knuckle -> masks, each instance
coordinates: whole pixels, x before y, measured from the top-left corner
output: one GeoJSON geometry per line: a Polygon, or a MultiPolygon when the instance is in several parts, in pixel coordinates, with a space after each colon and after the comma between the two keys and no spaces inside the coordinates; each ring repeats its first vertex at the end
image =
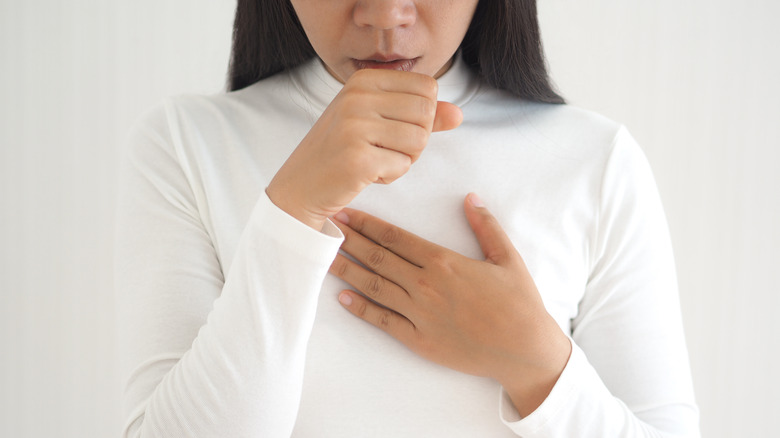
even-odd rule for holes
{"type": "Polygon", "coordinates": [[[380,312],[378,320],[378,325],[383,328],[387,328],[391,323],[393,315],[391,311],[387,310],[384,310],[380,312]]]}
{"type": "Polygon", "coordinates": [[[386,257],[386,250],[381,247],[373,247],[370,251],[366,259],[367,265],[371,268],[375,270],[383,265],[385,261],[386,257]]]}
{"type": "Polygon", "coordinates": [[[404,175],[410,170],[412,162],[412,158],[405,154],[398,154],[399,156],[397,160],[382,174],[381,182],[385,184],[389,184],[397,180],[404,175]]]}
{"type": "Polygon", "coordinates": [[[425,94],[435,99],[438,93],[438,82],[434,78],[429,76],[424,77],[423,89],[425,94]]]}
{"type": "Polygon", "coordinates": [[[420,126],[415,125],[409,132],[409,140],[411,144],[416,148],[415,152],[421,152],[422,150],[427,144],[429,138],[429,134],[428,130],[420,126]]]}
{"type": "Polygon", "coordinates": [[[365,319],[368,307],[368,305],[365,301],[361,301],[357,307],[355,313],[359,318],[365,319]]]}
{"type": "Polygon", "coordinates": [[[483,220],[485,224],[492,228],[497,228],[499,225],[497,219],[491,214],[488,213],[483,215],[483,220]]]}
{"type": "Polygon", "coordinates": [[[389,226],[381,233],[378,239],[377,243],[384,247],[391,247],[397,245],[401,240],[401,233],[397,228],[393,226],[389,226]]]}
{"type": "Polygon", "coordinates": [[[424,118],[428,119],[432,119],[435,115],[436,111],[437,103],[430,99],[424,98],[420,100],[420,111],[424,118]]]}
{"type": "Polygon", "coordinates": [[[404,154],[402,158],[402,167],[405,174],[410,169],[412,164],[412,160],[410,156],[405,154],[404,154]]]}
{"type": "Polygon", "coordinates": [[[377,298],[381,296],[384,288],[384,280],[381,276],[377,275],[372,275],[366,282],[364,288],[365,292],[373,298],[377,298]]]}
{"type": "Polygon", "coordinates": [[[412,157],[406,154],[400,154],[399,160],[397,165],[396,172],[392,175],[394,179],[398,179],[409,171],[411,167],[412,163],[412,157]]]}
{"type": "Polygon", "coordinates": [[[343,278],[346,276],[348,269],[348,263],[341,259],[337,259],[334,265],[336,277],[343,278]]]}

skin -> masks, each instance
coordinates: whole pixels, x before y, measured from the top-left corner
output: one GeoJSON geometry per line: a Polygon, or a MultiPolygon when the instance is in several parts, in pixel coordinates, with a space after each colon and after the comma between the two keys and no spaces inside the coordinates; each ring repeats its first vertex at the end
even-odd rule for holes
{"type": "Polygon", "coordinates": [[[333,1],[311,0],[292,0],[292,4],[313,47],[333,76],[342,82],[346,82],[356,70],[353,59],[369,59],[376,54],[411,59],[418,59],[412,71],[437,78],[449,68],[453,56],[465,35],[477,5],[477,0],[339,0],[333,1]]]}
{"type": "Polygon", "coordinates": [[[571,353],[571,342],[547,311],[522,258],[496,220],[475,194],[469,194],[464,203],[465,214],[485,256],[485,260],[474,260],[437,245],[393,225],[358,210],[345,209],[334,217],[345,236],[342,250],[356,259],[360,265],[338,254],[329,271],[354,286],[360,293],[348,290],[342,291],[339,296],[340,303],[358,317],[383,330],[426,359],[465,373],[493,378],[503,386],[520,414],[525,417],[535,410],[549,394],[564,368],[571,353]]]}
{"type": "Polygon", "coordinates": [[[461,124],[462,112],[455,105],[437,101],[437,84],[434,77],[446,71],[467,30],[478,0],[459,0],[457,4],[435,0],[416,1],[408,0],[293,0],[292,4],[311,43],[331,74],[346,84],[298,147],[275,176],[266,190],[270,199],[280,208],[318,231],[327,218],[344,208],[356,195],[371,183],[390,183],[406,173],[425,147],[431,132],[452,129],[461,124]],[[409,72],[381,69],[361,69],[359,64],[368,62],[373,67],[394,67],[373,62],[378,59],[393,60],[409,60],[400,67],[408,67],[409,72]]]}
{"type": "Polygon", "coordinates": [[[341,249],[363,264],[357,264],[338,254],[330,272],[354,286],[360,293],[343,290],[338,299],[350,312],[388,333],[425,358],[462,372],[494,378],[506,389],[519,413],[525,417],[538,407],[547,396],[568,361],[572,345],[547,311],[518,251],[476,195],[470,194],[464,203],[465,213],[485,255],[485,260],[473,260],[439,246],[367,214],[346,207],[368,184],[389,184],[405,174],[422,153],[432,132],[454,129],[462,122],[462,112],[455,105],[437,101],[437,77],[447,71],[467,29],[479,0],[291,0],[307,36],[330,74],[345,85],[269,184],[266,193],[278,207],[318,231],[331,216],[346,237],[341,249]]]}

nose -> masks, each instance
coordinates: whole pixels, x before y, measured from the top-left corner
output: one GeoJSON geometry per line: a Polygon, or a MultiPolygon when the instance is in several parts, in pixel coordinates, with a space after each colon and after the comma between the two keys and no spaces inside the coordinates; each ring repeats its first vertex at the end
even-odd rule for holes
{"type": "Polygon", "coordinates": [[[415,5],[412,0],[360,0],[356,2],[353,11],[353,19],[358,26],[365,27],[371,27],[376,29],[385,30],[410,26],[415,23],[417,13],[415,5]]]}

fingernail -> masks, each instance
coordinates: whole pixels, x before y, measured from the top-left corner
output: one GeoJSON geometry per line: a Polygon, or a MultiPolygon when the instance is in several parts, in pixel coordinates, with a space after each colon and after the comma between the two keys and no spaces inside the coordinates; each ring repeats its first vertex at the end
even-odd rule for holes
{"type": "Polygon", "coordinates": [[[340,303],[345,306],[348,306],[352,304],[352,298],[349,294],[345,293],[341,293],[338,298],[340,303]]]}
{"type": "Polygon", "coordinates": [[[344,224],[348,224],[349,223],[349,219],[348,215],[345,212],[341,211],[334,215],[335,219],[344,224]]]}
{"type": "Polygon", "coordinates": [[[472,206],[479,208],[483,208],[485,207],[484,203],[479,196],[474,193],[470,193],[469,197],[470,203],[471,201],[472,206]]]}

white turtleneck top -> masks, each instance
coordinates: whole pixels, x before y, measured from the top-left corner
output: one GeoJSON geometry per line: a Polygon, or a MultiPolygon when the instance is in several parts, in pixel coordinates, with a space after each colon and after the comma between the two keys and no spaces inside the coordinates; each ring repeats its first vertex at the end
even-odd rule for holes
{"type": "Polygon", "coordinates": [[[145,115],[130,133],[121,175],[116,246],[116,275],[125,405],[124,437],[341,437],[698,437],[698,421],[680,315],[672,251],[661,203],[646,159],[625,128],[592,113],[569,106],[529,103],[482,84],[460,60],[439,80],[439,97],[463,108],[464,124],[452,131],[433,134],[424,153],[405,176],[388,186],[371,185],[350,204],[436,243],[477,259],[483,257],[461,209],[466,192],[478,193],[520,251],[551,315],[572,339],[574,352],[550,395],[536,411],[522,419],[496,381],[453,371],[418,357],[388,335],[350,314],[337,302],[337,293],[349,285],[327,273],[343,238],[330,222],[318,233],[273,206],[263,190],[341,87],[315,59],[293,71],[282,73],[234,93],[171,98],[145,115]]]}

